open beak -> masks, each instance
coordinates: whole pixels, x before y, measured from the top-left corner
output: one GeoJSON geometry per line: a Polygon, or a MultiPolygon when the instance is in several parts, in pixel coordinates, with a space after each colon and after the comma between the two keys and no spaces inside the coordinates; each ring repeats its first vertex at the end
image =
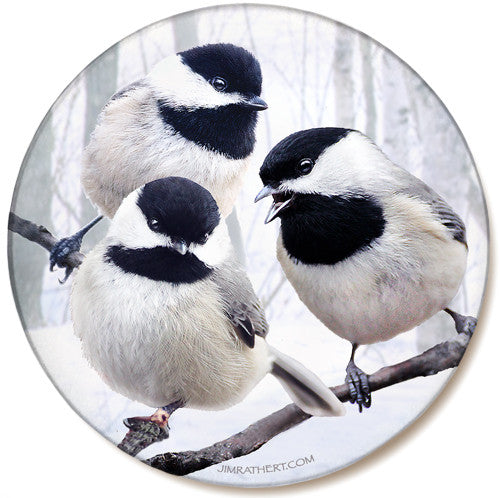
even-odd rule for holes
{"type": "Polygon", "coordinates": [[[279,200],[275,197],[272,205],[264,221],[265,225],[269,223],[275,219],[281,211],[282,211],[293,201],[294,195],[285,200],[279,200]]]}
{"type": "Polygon", "coordinates": [[[266,110],[268,107],[267,103],[264,100],[257,96],[254,96],[243,102],[244,106],[253,110],[258,111],[266,110]]]}
{"type": "Polygon", "coordinates": [[[257,195],[254,202],[257,202],[262,199],[270,195],[273,195],[273,203],[265,219],[264,223],[267,224],[274,220],[278,215],[282,211],[290,205],[296,195],[292,193],[284,193],[271,187],[268,185],[263,187],[263,188],[257,195]]]}

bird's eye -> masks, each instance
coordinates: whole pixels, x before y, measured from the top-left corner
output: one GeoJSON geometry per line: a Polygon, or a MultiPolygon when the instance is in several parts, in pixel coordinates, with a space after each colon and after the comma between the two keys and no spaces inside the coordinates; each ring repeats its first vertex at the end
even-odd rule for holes
{"type": "Polygon", "coordinates": [[[157,219],[153,218],[149,220],[148,221],[148,225],[151,230],[157,232],[159,229],[159,222],[157,219]]]}
{"type": "Polygon", "coordinates": [[[314,165],[314,161],[308,158],[303,158],[299,163],[298,167],[298,171],[303,175],[309,174],[312,170],[314,165]]]}
{"type": "Polygon", "coordinates": [[[213,86],[216,91],[222,92],[226,89],[228,85],[226,80],[224,78],[220,77],[215,77],[210,80],[211,85],[213,86]]]}

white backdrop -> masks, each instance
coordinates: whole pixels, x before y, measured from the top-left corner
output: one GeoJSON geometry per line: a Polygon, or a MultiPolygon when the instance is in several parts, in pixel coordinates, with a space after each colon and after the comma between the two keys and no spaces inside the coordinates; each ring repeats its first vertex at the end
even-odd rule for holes
{"type": "MultiPolygon", "coordinates": [[[[490,175],[498,162],[484,138],[496,139],[492,131],[488,130],[488,119],[496,114],[487,96],[489,87],[493,93],[494,76],[489,71],[487,53],[493,42],[483,38],[494,34],[485,27],[471,37],[468,14],[454,7],[453,25],[438,22],[440,10],[434,8],[436,18],[419,17],[417,12],[404,14],[391,2],[381,2],[378,11],[365,14],[359,6],[366,2],[356,2],[357,9],[340,6],[330,11],[313,9],[363,30],[393,50],[417,70],[444,101],[453,114],[469,143],[487,188],[493,189],[490,175]],[[395,10],[387,24],[379,17],[384,4],[395,10]]],[[[173,490],[174,478],[156,474],[121,455],[78,419],[58,396],[35,362],[24,338],[7,289],[4,301],[10,304],[7,332],[14,352],[20,351],[22,356],[7,354],[8,378],[16,379],[16,384],[4,394],[10,409],[6,419],[12,421],[20,413],[30,431],[21,442],[17,430],[7,455],[25,489],[43,488],[45,479],[57,478],[56,489],[62,493],[74,487],[66,475],[81,476],[84,464],[98,474],[106,467],[102,477],[109,476],[100,486],[117,492],[123,483],[118,477],[123,471],[137,475],[123,487],[130,496],[160,488],[162,479],[168,479],[169,493],[173,490]],[[22,462],[22,455],[40,454],[40,445],[47,445],[51,439],[40,432],[54,426],[58,418],[59,435],[47,452],[55,459],[42,472],[38,465],[33,470],[39,478],[28,481],[20,477],[27,467],[22,462]],[[99,466],[100,453],[95,454],[95,444],[108,456],[99,466]],[[71,474],[72,461],[67,456],[76,450],[75,473],[71,474]],[[88,442],[88,448],[80,461],[82,447],[88,442]],[[42,382],[37,388],[32,385],[38,376],[42,382]]],[[[71,19],[64,19],[62,10],[54,27],[41,13],[31,30],[44,26],[37,36],[48,38],[24,46],[15,30],[9,31],[20,43],[13,53],[11,77],[2,83],[22,101],[14,107],[12,97],[5,99],[4,109],[8,124],[4,133],[9,139],[5,168],[6,179],[3,191],[7,210],[9,197],[21,158],[41,118],[62,87],[94,56],[123,36],[149,22],[174,13],[164,9],[160,12],[151,6],[151,12],[141,12],[145,17],[140,19],[137,12],[130,18],[117,8],[107,15],[120,16],[120,22],[113,26],[113,38],[109,40],[111,29],[99,24],[107,14],[104,10],[97,21],[95,10],[87,19],[84,12],[77,18],[86,19],[87,25],[97,22],[91,36],[81,33],[80,46],[74,47],[66,37],[79,35],[73,28],[65,32],[71,19]]],[[[371,464],[360,464],[308,488],[320,494],[333,492],[327,488],[362,489],[372,482],[374,490],[390,492],[405,483],[415,492],[425,476],[445,472],[467,458],[465,453],[460,459],[456,453],[461,449],[456,433],[475,412],[481,417],[481,427],[485,427],[484,418],[490,415],[487,404],[470,406],[469,398],[488,399],[478,379],[487,377],[477,350],[486,339],[487,323],[477,329],[483,337],[476,338],[462,368],[447,391],[452,392],[451,407],[446,407],[444,401],[450,394],[441,397],[439,409],[433,408],[411,433],[399,438],[407,444],[396,443],[391,451],[378,451],[384,458],[370,457],[371,464]],[[387,482],[389,472],[400,477],[401,481],[387,482]],[[468,396],[460,397],[456,384],[462,390],[470,389],[468,396]],[[424,453],[427,444],[432,444],[432,455],[424,453]],[[423,438],[420,457],[418,448],[423,438]],[[479,395],[473,395],[472,390],[479,391],[479,395]]],[[[483,461],[470,475],[479,479],[488,463],[483,461]]],[[[195,490],[210,490],[184,482],[177,484],[195,490]]],[[[26,30],[26,20],[20,18],[16,29],[26,30]]],[[[457,489],[448,479],[444,484],[449,491],[457,489]]],[[[85,483],[74,490],[84,495],[85,483]]],[[[467,444],[464,449],[478,454],[478,446],[468,449],[467,444]]],[[[495,348],[489,343],[486,348],[492,355],[495,348]]],[[[287,491],[308,489],[301,485],[287,491]]],[[[478,445],[477,439],[477,432],[470,444],[478,445]]],[[[89,1],[85,8],[92,12],[89,1]]],[[[14,47],[12,41],[3,45],[14,47]]],[[[188,1],[183,8],[191,8],[188,1]]],[[[461,481],[460,490],[466,489],[461,481]]],[[[487,16],[480,22],[487,23],[487,16]]],[[[496,126],[493,119],[489,126],[496,126]]]]}

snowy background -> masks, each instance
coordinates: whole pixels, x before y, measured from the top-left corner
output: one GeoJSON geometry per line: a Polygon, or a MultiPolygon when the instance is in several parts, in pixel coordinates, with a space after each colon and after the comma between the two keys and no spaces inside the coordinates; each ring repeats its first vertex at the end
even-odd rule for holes
{"type": "MultiPolygon", "coordinates": [[[[441,193],[463,218],[467,226],[470,255],[466,279],[453,305],[459,311],[477,315],[485,279],[487,243],[484,205],[475,169],[463,137],[437,97],[415,73],[385,48],[353,30],[314,15],[271,7],[235,6],[200,11],[157,23],[121,41],[95,61],[71,83],[53,106],[33,142],[18,181],[12,209],[20,216],[42,223],[59,236],[66,235],[93,217],[93,210],[79,187],[80,156],[103,103],[120,87],[144,75],[162,57],[198,44],[223,41],[238,44],[252,51],[261,62],[264,77],[263,96],[270,108],[260,116],[255,159],[237,207],[249,274],[265,307],[271,327],[269,342],[308,365],[330,385],[342,383],[350,350],[349,344],[330,333],[302,305],[283,276],[273,254],[278,224],[263,226],[267,203],[252,204],[260,185],[257,171],[264,156],[272,145],[295,130],[317,126],[342,126],[359,129],[374,139],[392,160],[408,169],[441,193]]],[[[10,255],[17,302],[28,337],[51,378],[74,408],[94,427],[114,442],[119,442],[125,431],[121,421],[124,417],[151,413],[151,409],[127,400],[109,390],[83,360],[69,321],[69,285],[59,286],[56,276],[47,271],[47,252],[16,236],[11,237],[10,255]]],[[[231,465],[265,465],[313,455],[314,463],[295,470],[254,476],[219,473],[217,466],[192,475],[203,480],[252,485],[280,484],[310,478],[343,467],[379,446],[413,420],[437,394],[450,374],[445,372],[431,378],[416,380],[374,394],[374,406],[360,417],[352,405],[343,419],[313,419],[275,438],[256,453],[227,463],[231,465]]],[[[267,377],[242,404],[223,412],[180,411],[171,418],[172,437],[140,454],[145,457],[165,451],[201,448],[233,433],[289,402],[276,380],[267,377]]],[[[417,329],[385,343],[359,349],[359,365],[369,372],[420,352],[454,333],[450,317],[438,315],[417,329]]],[[[87,239],[87,249],[105,233],[104,225],[87,239]]]]}

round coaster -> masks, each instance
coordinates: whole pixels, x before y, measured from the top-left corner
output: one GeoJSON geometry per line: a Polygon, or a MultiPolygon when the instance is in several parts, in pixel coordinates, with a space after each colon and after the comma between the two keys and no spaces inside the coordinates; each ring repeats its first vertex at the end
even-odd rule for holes
{"type": "Polygon", "coordinates": [[[422,413],[448,381],[472,337],[486,279],[488,242],[486,209],[474,161],[453,118],[425,82],[393,53],[362,33],[331,20],[306,12],[267,6],[237,4],[190,12],[150,25],[114,45],[83,70],[63,92],[45,117],[26,155],[14,193],[9,224],[9,258],[14,296],[27,337],[44,369],[66,400],[89,424],[124,451],[163,471],[212,483],[252,487],[289,484],[329,474],[356,461],[392,438],[422,413]]]}

